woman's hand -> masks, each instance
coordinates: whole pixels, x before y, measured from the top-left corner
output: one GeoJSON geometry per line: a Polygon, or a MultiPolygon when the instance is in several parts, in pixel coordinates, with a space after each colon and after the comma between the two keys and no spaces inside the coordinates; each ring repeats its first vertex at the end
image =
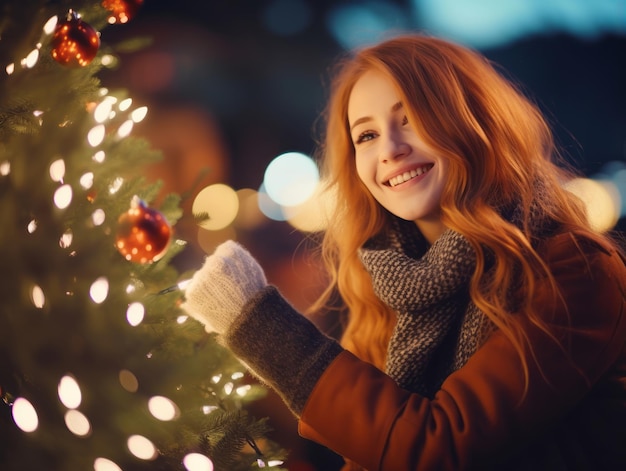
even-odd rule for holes
{"type": "Polygon", "coordinates": [[[204,264],[193,276],[185,291],[185,301],[181,307],[191,316],[203,324],[208,332],[224,333],[241,312],[243,307],[250,298],[267,286],[267,281],[263,270],[258,263],[246,249],[236,242],[229,240],[218,246],[213,254],[206,258],[204,264]]]}

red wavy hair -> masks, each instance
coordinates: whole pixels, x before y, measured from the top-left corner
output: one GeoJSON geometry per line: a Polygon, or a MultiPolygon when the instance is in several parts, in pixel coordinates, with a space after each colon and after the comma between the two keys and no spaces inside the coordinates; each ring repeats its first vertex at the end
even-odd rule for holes
{"type": "Polygon", "coordinates": [[[389,217],[357,177],[354,148],[350,136],[347,113],[351,90],[358,79],[367,71],[375,70],[386,74],[396,85],[410,123],[429,146],[449,161],[449,176],[442,195],[442,223],[468,238],[478,255],[478,262],[470,287],[472,300],[513,342],[520,353],[528,346],[523,331],[510,313],[510,298],[521,300],[515,311],[541,326],[543,321],[531,306],[537,279],[547,277],[557,295],[552,277],[531,244],[534,228],[530,222],[530,205],[565,228],[578,228],[589,233],[589,237],[602,237],[590,228],[579,200],[561,186],[572,174],[560,163],[551,131],[540,111],[511,81],[507,79],[482,55],[467,48],[439,39],[422,35],[403,35],[361,50],[339,63],[331,88],[331,95],[324,116],[326,123],[320,154],[323,178],[335,193],[336,202],[329,226],[323,235],[321,252],[330,276],[330,286],[311,309],[321,309],[338,291],[348,313],[341,342],[344,346],[361,358],[383,369],[388,344],[395,322],[395,314],[375,296],[369,276],[358,259],[358,250],[365,241],[385,228],[389,217]],[[503,218],[499,210],[513,204],[521,206],[521,229],[503,218]],[[488,277],[484,261],[485,246],[496,260],[488,277]]]}

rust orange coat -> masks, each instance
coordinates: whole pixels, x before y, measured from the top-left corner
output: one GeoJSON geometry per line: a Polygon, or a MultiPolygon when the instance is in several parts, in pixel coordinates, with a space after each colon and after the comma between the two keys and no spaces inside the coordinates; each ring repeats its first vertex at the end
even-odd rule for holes
{"type": "MultiPolygon", "coordinates": [[[[310,336],[315,346],[297,360],[280,354],[281,345],[258,341],[257,347],[267,349],[262,355],[242,345],[253,335],[259,336],[261,325],[295,322],[295,318],[274,320],[278,314],[264,315],[274,306],[254,301],[226,342],[255,371],[280,393],[288,404],[304,404],[295,408],[301,435],[328,447],[347,459],[346,469],[365,469],[369,471],[494,470],[626,470],[626,269],[623,258],[612,248],[582,238],[572,233],[564,233],[545,241],[539,251],[554,275],[562,296],[555,302],[542,284],[534,303],[560,345],[532,324],[525,325],[534,353],[527,353],[528,377],[527,383],[519,356],[512,344],[500,331],[495,331],[462,368],[448,377],[432,400],[399,388],[392,379],[379,370],[349,353],[331,345],[322,348],[333,352],[330,361],[321,362],[313,358],[325,343],[316,337],[317,332],[302,330],[293,347],[302,349],[310,336]],[[315,379],[310,389],[300,386],[312,375],[315,379]],[[284,374],[284,370],[299,367],[297,376],[284,374]]],[[[287,333],[283,347],[290,348],[287,333]]]]}
{"type": "Polygon", "coordinates": [[[386,375],[346,352],[341,353],[324,373],[312,393],[300,419],[299,429],[302,436],[316,441],[357,462],[369,471],[496,469],[558,470],[563,469],[626,470],[626,269],[618,254],[593,243],[583,242],[571,234],[563,234],[548,243],[543,249],[544,257],[555,276],[565,302],[553,307],[543,292],[536,300],[537,309],[553,316],[549,322],[552,333],[564,341],[563,350],[534,326],[526,326],[537,362],[529,355],[526,359],[530,369],[526,396],[524,377],[518,355],[511,343],[501,332],[495,332],[461,369],[449,376],[433,400],[403,391],[386,375]]]}

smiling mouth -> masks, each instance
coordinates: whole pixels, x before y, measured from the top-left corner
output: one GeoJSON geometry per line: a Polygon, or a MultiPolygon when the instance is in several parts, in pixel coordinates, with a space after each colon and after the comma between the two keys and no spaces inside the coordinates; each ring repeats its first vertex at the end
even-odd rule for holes
{"type": "Polygon", "coordinates": [[[433,168],[434,164],[430,163],[417,168],[407,171],[402,174],[396,176],[385,182],[385,185],[392,187],[399,185],[419,176],[420,176],[429,171],[433,168]]]}

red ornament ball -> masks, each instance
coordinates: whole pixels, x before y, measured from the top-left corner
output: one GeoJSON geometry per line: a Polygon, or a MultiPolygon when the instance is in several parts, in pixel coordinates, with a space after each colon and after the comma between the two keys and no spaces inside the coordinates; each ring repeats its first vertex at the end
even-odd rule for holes
{"type": "Polygon", "coordinates": [[[164,255],[169,245],[172,231],[170,225],[161,213],[148,207],[138,197],[132,200],[130,209],[119,217],[116,239],[116,246],[118,250],[127,260],[142,264],[155,262],[164,255]]]}
{"type": "Polygon", "coordinates": [[[132,19],[143,4],[143,0],[103,0],[102,5],[105,9],[109,10],[111,14],[108,19],[109,23],[113,24],[116,23],[126,23],[132,19]]]}
{"type": "Polygon", "coordinates": [[[98,32],[92,27],[77,16],[75,12],[71,11],[66,19],[58,23],[51,41],[51,55],[59,64],[75,67],[77,66],[82,67],[87,65],[93,60],[97,53],[100,46],[100,37],[98,32]]]}

